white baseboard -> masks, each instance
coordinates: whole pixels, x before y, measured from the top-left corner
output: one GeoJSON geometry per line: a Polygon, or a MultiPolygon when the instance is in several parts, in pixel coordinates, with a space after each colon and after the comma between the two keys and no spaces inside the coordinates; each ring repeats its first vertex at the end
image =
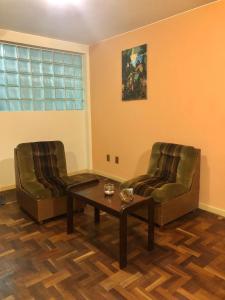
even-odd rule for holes
{"type": "Polygon", "coordinates": [[[14,189],[17,187],[14,185],[9,185],[7,186],[1,186],[0,188],[0,192],[8,191],[9,190],[14,189]]]}
{"type": "Polygon", "coordinates": [[[225,210],[223,209],[218,208],[208,205],[204,203],[200,202],[199,204],[199,208],[201,209],[212,213],[215,214],[225,217],[225,210]]]}

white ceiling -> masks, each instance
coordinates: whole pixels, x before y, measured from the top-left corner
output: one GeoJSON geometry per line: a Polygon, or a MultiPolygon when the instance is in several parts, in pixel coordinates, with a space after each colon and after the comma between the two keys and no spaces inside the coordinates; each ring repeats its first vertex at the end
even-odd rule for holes
{"type": "Polygon", "coordinates": [[[8,29],[12,30],[55,38],[79,43],[92,44],[102,40],[137,28],[202,5],[215,1],[216,0],[68,0],[67,4],[62,5],[63,0],[0,0],[0,28],[8,29]],[[72,1],[77,2],[77,4],[71,4],[72,1]]]}

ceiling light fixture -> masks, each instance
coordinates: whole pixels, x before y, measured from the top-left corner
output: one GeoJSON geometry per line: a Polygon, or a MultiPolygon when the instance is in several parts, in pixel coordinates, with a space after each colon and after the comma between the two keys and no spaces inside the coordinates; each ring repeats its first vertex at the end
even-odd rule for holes
{"type": "Polygon", "coordinates": [[[51,4],[64,6],[62,5],[69,5],[67,4],[72,5],[77,5],[83,1],[81,0],[49,0],[47,1],[51,4]]]}

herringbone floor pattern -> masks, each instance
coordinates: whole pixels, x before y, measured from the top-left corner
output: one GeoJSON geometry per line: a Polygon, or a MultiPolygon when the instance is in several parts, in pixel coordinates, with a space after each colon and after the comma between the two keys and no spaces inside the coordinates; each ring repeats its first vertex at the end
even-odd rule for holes
{"type": "Polygon", "coordinates": [[[101,224],[96,226],[93,222],[92,211],[87,210],[86,214],[75,215],[76,232],[70,236],[66,234],[65,218],[56,219],[41,225],[36,224],[18,208],[17,204],[9,201],[5,206],[0,207],[0,299],[8,300],[19,299],[17,300],[35,299],[39,300],[54,299],[98,300],[105,299],[109,300],[122,299],[133,300],[140,299],[147,300],[151,299],[156,300],[218,300],[225,299],[225,219],[200,211],[194,215],[190,214],[170,224],[163,231],[156,227],[156,247],[151,253],[146,250],[146,225],[133,218],[129,217],[128,244],[128,266],[124,270],[120,270],[117,263],[118,241],[118,220],[105,214],[101,216],[101,224]]]}

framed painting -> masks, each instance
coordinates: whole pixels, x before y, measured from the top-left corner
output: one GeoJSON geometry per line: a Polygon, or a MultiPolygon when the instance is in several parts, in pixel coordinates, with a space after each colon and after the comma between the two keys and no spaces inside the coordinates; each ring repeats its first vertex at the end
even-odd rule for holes
{"type": "Polygon", "coordinates": [[[147,44],[135,47],[122,51],[122,101],[136,100],[140,100],[147,99],[147,44]]]}

